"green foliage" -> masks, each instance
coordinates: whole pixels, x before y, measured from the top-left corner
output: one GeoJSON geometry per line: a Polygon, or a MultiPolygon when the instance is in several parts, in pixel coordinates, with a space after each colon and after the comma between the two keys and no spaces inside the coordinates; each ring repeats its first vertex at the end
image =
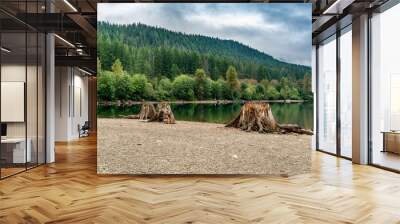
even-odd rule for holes
{"type": "Polygon", "coordinates": [[[151,78],[164,76],[173,79],[180,74],[194,74],[197,69],[201,68],[209,75],[211,79],[216,80],[223,76],[230,65],[235,67],[237,71],[238,79],[253,79],[257,80],[268,79],[268,80],[275,79],[279,80],[282,77],[291,75],[297,80],[302,79],[305,73],[311,73],[310,67],[282,62],[275,59],[271,56],[257,50],[244,45],[236,41],[226,40],[198,35],[192,35],[171,31],[161,28],[140,24],[120,25],[103,22],[98,22],[98,31],[97,35],[98,47],[98,54],[101,61],[103,69],[115,71],[111,68],[117,58],[122,63],[124,70],[130,73],[138,73],[145,74],[151,78]]]}
{"type": "Polygon", "coordinates": [[[248,86],[249,85],[245,82],[241,82],[240,87],[241,92],[244,92],[248,86]]]}
{"type": "Polygon", "coordinates": [[[226,78],[230,91],[231,92],[229,97],[227,98],[230,99],[236,99],[240,98],[240,85],[238,80],[238,76],[236,70],[233,66],[229,66],[226,73],[226,78]]]}
{"type": "Polygon", "coordinates": [[[280,98],[280,94],[277,89],[273,86],[272,85],[268,87],[267,86],[266,92],[265,94],[267,99],[272,100],[276,100],[280,98]]]}
{"type": "Polygon", "coordinates": [[[221,94],[222,96],[220,89],[219,83],[217,81],[211,80],[210,82],[211,90],[210,94],[210,98],[215,100],[220,99],[221,99],[221,94]]]}
{"type": "Polygon", "coordinates": [[[143,75],[139,74],[136,74],[131,77],[130,76],[129,85],[130,89],[129,90],[130,99],[138,101],[144,99],[148,99],[148,97],[146,94],[146,86],[148,83],[148,82],[147,78],[143,75]]]}
{"type": "Polygon", "coordinates": [[[181,72],[177,64],[173,64],[171,68],[171,73],[173,78],[174,77],[178,76],[181,72]]]}
{"type": "Polygon", "coordinates": [[[229,85],[225,80],[221,79],[220,79],[217,81],[220,89],[221,97],[220,99],[230,99],[231,95],[231,91],[232,92],[229,85]]]}
{"type": "Polygon", "coordinates": [[[266,92],[266,91],[265,87],[261,84],[257,84],[255,88],[255,94],[254,96],[256,100],[262,100],[266,98],[265,96],[266,92]]]}
{"type": "Polygon", "coordinates": [[[235,89],[238,90],[239,88],[239,83],[236,70],[233,66],[229,66],[227,71],[226,74],[226,79],[231,89],[235,89]]]}
{"type": "Polygon", "coordinates": [[[97,73],[100,74],[102,70],[101,65],[100,59],[98,57],[97,60],[97,73]]]}
{"type": "Polygon", "coordinates": [[[123,67],[121,61],[118,59],[116,59],[114,63],[111,68],[111,69],[114,74],[121,75],[124,73],[123,67]]]}
{"type": "Polygon", "coordinates": [[[167,100],[171,98],[172,96],[172,92],[173,86],[171,81],[167,78],[162,78],[158,83],[157,90],[157,94],[156,94],[158,99],[161,100],[167,100]]]}
{"type": "Polygon", "coordinates": [[[273,80],[264,80],[257,82],[253,80],[247,81],[242,81],[239,85],[239,80],[235,80],[234,69],[227,73],[228,82],[221,78],[216,81],[209,78],[203,69],[197,69],[193,77],[189,75],[179,75],[172,81],[168,78],[164,77],[159,80],[155,79],[148,79],[146,75],[140,74],[128,75],[124,70],[117,75],[110,71],[100,71],[98,79],[98,96],[100,101],[125,100],[132,100],[136,101],[147,100],[170,100],[174,99],[181,100],[206,100],[213,99],[220,100],[227,99],[262,100],[266,99],[273,100],[281,99],[302,100],[312,100],[311,86],[309,77],[305,75],[303,80],[301,80],[296,84],[291,83],[288,78],[283,78],[279,81],[273,80]]]}
{"type": "Polygon", "coordinates": [[[177,99],[187,100],[191,100],[195,99],[194,96],[194,79],[191,77],[187,75],[178,75],[180,76],[176,77],[172,84],[173,89],[172,90],[173,96],[177,99]]]}
{"type": "Polygon", "coordinates": [[[204,100],[208,98],[211,94],[212,86],[211,88],[211,83],[203,69],[197,69],[195,73],[194,84],[194,91],[195,95],[198,100],[204,100]]]}
{"type": "Polygon", "coordinates": [[[113,73],[109,72],[105,72],[103,73],[99,73],[97,81],[97,83],[98,99],[101,101],[110,101],[114,100],[114,96],[115,90],[114,80],[113,73]]]}
{"type": "Polygon", "coordinates": [[[256,87],[255,89],[254,85],[250,84],[251,85],[248,85],[246,89],[244,91],[242,95],[243,99],[247,100],[251,100],[255,99],[256,87]]]}
{"type": "Polygon", "coordinates": [[[289,92],[289,97],[287,98],[294,100],[298,100],[300,99],[300,95],[298,89],[296,88],[291,88],[289,92]]]}
{"type": "Polygon", "coordinates": [[[155,92],[153,87],[151,83],[147,82],[146,81],[145,88],[143,94],[143,98],[148,100],[152,100],[155,99],[156,95],[156,92],[155,92]]]}
{"type": "Polygon", "coordinates": [[[119,75],[115,75],[115,83],[114,81],[115,87],[115,98],[119,100],[127,100],[133,95],[130,81],[130,77],[126,74],[122,73],[116,73],[119,75]]]}
{"type": "Polygon", "coordinates": [[[125,100],[204,100],[215,99],[222,100],[226,99],[233,100],[239,99],[252,100],[300,99],[312,100],[313,96],[311,89],[311,71],[310,67],[281,62],[264,53],[235,41],[174,32],[141,24],[120,25],[98,22],[98,58],[97,62],[98,78],[98,96],[100,101],[125,100]]]}
{"type": "Polygon", "coordinates": [[[147,100],[170,100],[174,99],[181,100],[207,100],[211,99],[220,100],[228,99],[233,100],[237,99],[252,100],[263,100],[267,99],[271,100],[284,99],[299,100],[303,99],[308,100],[312,100],[312,92],[303,88],[305,82],[307,82],[307,78],[299,82],[299,85],[291,84],[287,78],[283,78],[277,82],[265,80],[260,82],[250,81],[243,81],[239,84],[238,80],[235,81],[233,73],[229,75],[230,82],[221,78],[216,81],[209,78],[203,69],[197,69],[194,76],[186,75],[179,75],[172,81],[168,78],[164,77],[159,80],[155,79],[148,79],[145,75],[141,74],[128,75],[124,70],[121,74],[117,75],[110,71],[103,71],[99,74],[98,81],[98,96],[100,101],[125,100],[132,100],[136,101],[147,100]]]}

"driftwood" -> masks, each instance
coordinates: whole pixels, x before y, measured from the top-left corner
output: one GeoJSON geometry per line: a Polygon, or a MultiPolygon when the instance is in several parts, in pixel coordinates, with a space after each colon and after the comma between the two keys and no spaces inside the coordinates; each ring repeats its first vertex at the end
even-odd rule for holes
{"type": "Polygon", "coordinates": [[[313,135],[313,132],[311,130],[303,129],[303,128],[296,124],[278,124],[280,129],[282,133],[291,132],[301,134],[313,135]]]}
{"type": "Polygon", "coordinates": [[[123,116],[123,118],[132,119],[147,120],[145,121],[153,122],[154,121],[163,122],[167,124],[175,124],[175,119],[169,103],[163,102],[162,102],[157,105],[156,109],[153,104],[147,103],[143,103],[140,112],[138,113],[140,114],[123,116]]]}
{"type": "Polygon", "coordinates": [[[139,114],[135,115],[128,115],[126,116],[120,115],[120,117],[128,119],[139,119],[139,114]]]}
{"type": "Polygon", "coordinates": [[[297,125],[289,124],[278,124],[275,119],[272,113],[270,105],[267,103],[258,103],[246,102],[242,107],[239,115],[234,119],[227,124],[226,127],[232,127],[239,128],[246,131],[257,131],[263,133],[270,133],[272,132],[285,133],[294,132],[292,133],[307,134],[312,135],[312,131],[304,129],[297,125]]]}

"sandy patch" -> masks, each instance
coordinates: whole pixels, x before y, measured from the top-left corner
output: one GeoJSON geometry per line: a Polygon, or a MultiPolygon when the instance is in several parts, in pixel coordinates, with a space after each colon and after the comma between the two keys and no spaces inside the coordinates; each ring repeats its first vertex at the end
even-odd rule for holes
{"type": "Polygon", "coordinates": [[[294,175],[309,172],[311,167],[311,136],[291,134],[286,135],[276,134],[262,134],[251,132],[245,132],[237,129],[227,128],[220,124],[178,121],[177,124],[171,125],[153,122],[149,123],[136,120],[122,119],[98,119],[98,139],[97,150],[98,174],[252,174],[275,175],[294,175]]]}

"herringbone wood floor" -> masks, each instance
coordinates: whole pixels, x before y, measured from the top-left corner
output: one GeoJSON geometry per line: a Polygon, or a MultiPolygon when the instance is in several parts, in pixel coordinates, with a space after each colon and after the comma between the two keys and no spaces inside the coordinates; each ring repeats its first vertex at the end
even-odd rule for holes
{"type": "Polygon", "coordinates": [[[288,178],[260,176],[188,176],[181,177],[171,176],[143,177],[133,176],[96,176],[96,139],[91,137],[67,144],[57,144],[57,163],[40,167],[10,178],[0,181],[0,223],[174,223],[331,223],[400,223],[400,175],[371,167],[354,165],[348,161],[313,151],[313,173],[288,178]]]}

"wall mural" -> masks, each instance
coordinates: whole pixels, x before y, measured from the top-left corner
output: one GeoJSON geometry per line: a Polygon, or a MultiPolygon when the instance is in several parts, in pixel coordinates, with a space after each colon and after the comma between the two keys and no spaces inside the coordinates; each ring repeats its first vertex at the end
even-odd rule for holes
{"type": "Polygon", "coordinates": [[[313,94],[311,90],[311,4],[272,4],[256,3],[252,4],[210,3],[173,4],[135,3],[98,3],[97,43],[98,55],[98,173],[105,174],[268,174],[285,176],[308,172],[311,164],[311,136],[313,132],[313,94]]]}

